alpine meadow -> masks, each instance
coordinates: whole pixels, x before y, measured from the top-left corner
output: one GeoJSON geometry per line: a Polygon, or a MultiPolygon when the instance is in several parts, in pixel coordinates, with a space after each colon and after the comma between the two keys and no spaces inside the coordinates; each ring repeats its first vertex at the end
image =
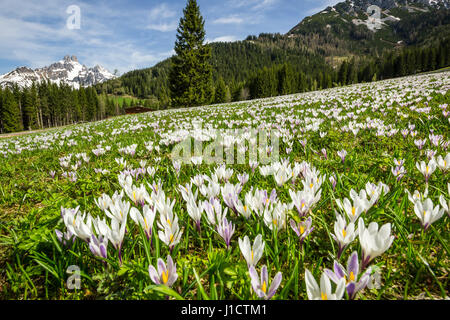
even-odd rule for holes
{"type": "MultiPolygon", "coordinates": [[[[19,38],[0,34],[0,92],[0,300],[208,300],[251,301],[280,300],[449,300],[450,244],[450,0],[241,1],[168,0],[164,2],[120,1],[79,1],[78,6],[66,1],[43,0],[40,4],[27,0],[19,5],[7,0],[0,7],[0,24],[19,38]],[[260,28],[260,35],[247,35],[260,28]]],[[[199,310],[189,304],[178,315],[199,310]]],[[[207,316],[219,311],[203,306],[207,316]]]]}

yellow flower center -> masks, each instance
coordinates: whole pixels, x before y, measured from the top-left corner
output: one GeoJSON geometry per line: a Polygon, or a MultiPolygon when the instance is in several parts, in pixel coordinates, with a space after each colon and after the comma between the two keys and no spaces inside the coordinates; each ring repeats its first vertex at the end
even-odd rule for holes
{"type": "Polygon", "coordinates": [[[300,233],[303,234],[304,234],[305,230],[305,227],[304,226],[300,226],[300,233]]]}
{"type": "Polygon", "coordinates": [[[174,238],[173,234],[170,234],[170,239],[168,240],[170,240],[169,244],[172,244],[174,239],[174,238]]]}
{"type": "Polygon", "coordinates": [[[342,231],[343,237],[345,238],[347,233],[346,232],[345,227],[342,231]]]}
{"type": "Polygon", "coordinates": [[[276,227],[277,225],[277,220],[275,219],[273,219],[273,223],[276,227]]]}
{"type": "Polygon", "coordinates": [[[267,290],[266,282],[264,280],[262,286],[261,290],[265,293],[268,293],[266,292],[267,290]]]}
{"type": "Polygon", "coordinates": [[[245,204],[244,208],[244,212],[247,212],[248,208],[245,204]]]}
{"type": "Polygon", "coordinates": [[[171,221],[168,217],[167,222],[171,228],[171,225],[172,227],[171,221]]]}
{"type": "Polygon", "coordinates": [[[148,230],[149,228],[147,221],[146,217],[145,219],[144,217],[144,221],[146,229],[148,230]]]}
{"type": "Polygon", "coordinates": [[[251,251],[251,259],[253,262],[254,258],[254,253],[252,249],[251,251]]]}
{"type": "Polygon", "coordinates": [[[355,216],[356,210],[356,208],[354,207],[352,207],[352,215],[355,216]]]}
{"type": "Polygon", "coordinates": [[[426,172],[428,175],[429,170],[429,166],[426,166],[426,172]]]}
{"type": "Polygon", "coordinates": [[[355,276],[353,272],[350,272],[349,279],[348,281],[351,282],[355,281],[355,276]]]}
{"type": "Polygon", "coordinates": [[[169,273],[168,269],[167,271],[164,272],[163,270],[162,274],[162,278],[163,284],[166,284],[168,281],[169,273]]]}
{"type": "Polygon", "coordinates": [[[328,300],[328,298],[326,293],[321,292],[321,299],[324,300],[328,300]]]}

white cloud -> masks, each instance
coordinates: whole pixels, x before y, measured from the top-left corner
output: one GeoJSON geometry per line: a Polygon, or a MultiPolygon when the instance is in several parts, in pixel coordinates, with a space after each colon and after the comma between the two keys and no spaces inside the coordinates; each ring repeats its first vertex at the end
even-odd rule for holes
{"type": "Polygon", "coordinates": [[[149,16],[151,20],[160,19],[162,18],[163,19],[171,18],[175,16],[176,16],[177,12],[168,8],[167,4],[164,3],[160,5],[151,10],[149,16]]]}
{"type": "Polygon", "coordinates": [[[219,18],[213,21],[214,24],[240,24],[244,22],[244,19],[241,18],[235,15],[233,15],[231,16],[219,18]]]}
{"type": "Polygon", "coordinates": [[[173,19],[178,13],[170,8],[164,3],[154,8],[150,11],[149,16],[150,24],[146,25],[146,29],[155,30],[161,32],[168,32],[175,31],[178,25],[177,20],[173,19]]]}
{"type": "Polygon", "coordinates": [[[153,24],[149,24],[147,27],[147,29],[154,30],[162,32],[168,32],[175,31],[177,28],[177,24],[176,22],[172,22],[170,23],[165,23],[153,24]]]}

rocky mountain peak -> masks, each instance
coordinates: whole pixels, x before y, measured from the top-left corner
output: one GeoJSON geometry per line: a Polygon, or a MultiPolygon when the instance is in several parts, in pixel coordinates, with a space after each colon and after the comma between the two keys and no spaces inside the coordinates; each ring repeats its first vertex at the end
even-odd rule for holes
{"type": "Polygon", "coordinates": [[[93,68],[88,68],[80,63],[75,55],[66,55],[63,59],[58,62],[54,63],[47,67],[40,68],[33,70],[27,67],[21,67],[4,75],[0,75],[0,87],[10,86],[16,84],[22,87],[30,87],[33,82],[40,82],[48,80],[53,83],[66,83],[75,88],[92,86],[114,78],[116,77],[114,75],[104,68],[98,65],[93,68]]]}

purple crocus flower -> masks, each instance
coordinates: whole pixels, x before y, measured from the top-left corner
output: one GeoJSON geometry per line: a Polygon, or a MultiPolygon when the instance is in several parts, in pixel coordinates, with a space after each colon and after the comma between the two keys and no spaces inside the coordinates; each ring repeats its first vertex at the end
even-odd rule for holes
{"type": "Polygon", "coordinates": [[[282,273],[278,272],[273,279],[273,280],[269,288],[269,283],[268,272],[267,267],[264,265],[261,270],[260,278],[256,270],[253,266],[250,266],[249,271],[251,279],[252,287],[255,292],[259,298],[264,298],[265,300],[269,300],[273,297],[277,290],[282,280],[282,273]]]}
{"type": "Polygon", "coordinates": [[[230,247],[231,238],[233,235],[235,230],[235,226],[233,225],[231,221],[229,223],[225,217],[224,217],[222,221],[217,227],[217,231],[219,234],[224,240],[226,244],[228,250],[230,247]]]}
{"type": "Polygon", "coordinates": [[[76,237],[68,230],[64,233],[59,230],[56,229],[55,231],[58,241],[64,245],[65,246],[71,245],[70,240],[72,240],[72,243],[75,242],[76,237]]]}
{"type": "Polygon", "coordinates": [[[96,256],[102,258],[107,259],[107,254],[108,238],[106,237],[99,236],[98,238],[94,235],[92,235],[89,243],[89,247],[92,253],[96,256]]]}
{"type": "Polygon", "coordinates": [[[333,190],[334,192],[337,184],[336,177],[333,175],[332,177],[331,175],[329,179],[332,184],[333,190]]]}
{"type": "Polygon", "coordinates": [[[312,223],[312,218],[310,217],[305,221],[304,221],[297,223],[293,220],[291,218],[290,223],[291,227],[297,235],[299,239],[301,245],[305,239],[314,229],[314,227],[311,227],[312,223]]]}
{"type": "Polygon", "coordinates": [[[237,176],[239,181],[241,184],[242,185],[246,184],[247,183],[249,179],[249,175],[247,173],[243,173],[245,174],[239,175],[237,176]]]}
{"type": "Polygon", "coordinates": [[[170,287],[174,284],[178,277],[178,275],[176,272],[176,266],[173,261],[169,254],[167,257],[167,267],[165,262],[159,257],[157,264],[157,269],[151,265],[149,267],[149,274],[152,281],[157,285],[165,285],[170,287]]]}
{"type": "Polygon", "coordinates": [[[359,267],[358,256],[357,251],[354,251],[348,260],[347,266],[347,270],[341,265],[336,261],[334,261],[334,272],[328,269],[324,270],[325,274],[335,283],[338,284],[343,277],[346,282],[346,289],[349,297],[352,301],[355,298],[357,293],[365,288],[369,283],[371,272],[370,266],[365,273],[361,277],[358,282],[359,267]]]}
{"type": "Polygon", "coordinates": [[[337,153],[340,158],[341,158],[343,164],[345,162],[346,154],[347,156],[347,151],[345,150],[340,150],[342,151],[338,151],[337,153]]]}

